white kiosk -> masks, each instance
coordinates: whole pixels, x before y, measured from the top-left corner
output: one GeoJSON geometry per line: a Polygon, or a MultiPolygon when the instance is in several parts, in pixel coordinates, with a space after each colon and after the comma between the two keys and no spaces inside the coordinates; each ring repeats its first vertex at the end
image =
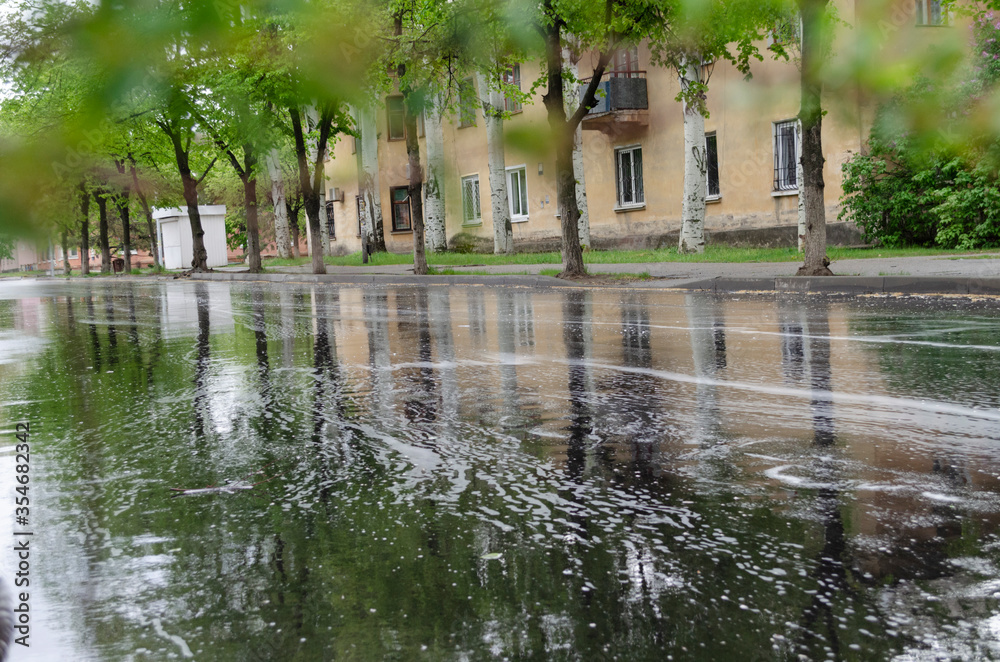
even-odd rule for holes
{"type": "MultiPolygon", "coordinates": [[[[153,216],[157,224],[157,232],[163,264],[166,269],[190,269],[193,258],[193,235],[186,206],[181,208],[154,208],[153,216]]],[[[207,205],[198,207],[204,233],[204,241],[207,252],[207,264],[208,268],[224,266],[228,264],[225,222],[226,205],[207,205]]]]}

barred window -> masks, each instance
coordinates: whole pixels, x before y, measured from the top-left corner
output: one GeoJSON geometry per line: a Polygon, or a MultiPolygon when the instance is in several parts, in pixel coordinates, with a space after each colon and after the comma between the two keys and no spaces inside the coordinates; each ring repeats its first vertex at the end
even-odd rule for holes
{"type": "Polygon", "coordinates": [[[334,201],[327,201],[325,204],[326,215],[327,219],[327,225],[330,239],[335,240],[336,238],[334,216],[334,201]]]}
{"type": "Polygon", "coordinates": [[[471,225],[481,223],[480,183],[478,175],[462,177],[463,224],[471,225]]]}
{"type": "Polygon", "coordinates": [[[921,26],[937,26],[946,25],[947,21],[947,14],[942,9],[940,0],[915,0],[916,20],[916,25],[921,26]]]}
{"type": "Polygon", "coordinates": [[[781,191],[794,190],[798,188],[797,175],[797,120],[792,120],[773,123],[774,155],[774,178],[773,187],[775,191],[781,191]]]}
{"type": "Polygon", "coordinates": [[[622,207],[639,206],[644,204],[644,193],[642,167],[642,148],[637,146],[615,150],[616,159],[618,206],[622,207]]]}

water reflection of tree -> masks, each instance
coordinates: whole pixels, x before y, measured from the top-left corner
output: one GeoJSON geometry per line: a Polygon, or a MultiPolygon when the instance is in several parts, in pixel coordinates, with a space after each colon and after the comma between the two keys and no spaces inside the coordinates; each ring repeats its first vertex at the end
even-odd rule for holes
{"type": "Polygon", "coordinates": [[[313,400],[313,430],[312,438],[314,443],[324,443],[327,436],[339,437],[340,423],[345,419],[345,410],[342,379],[336,357],[336,342],[332,321],[335,316],[335,308],[339,307],[339,295],[337,291],[328,291],[324,288],[318,287],[312,290],[314,306],[314,318],[315,330],[313,352],[313,361],[315,385],[313,400]],[[332,424],[330,432],[323,432],[328,424],[332,424]]]}
{"type": "Polygon", "coordinates": [[[104,301],[108,340],[108,359],[111,366],[117,365],[119,360],[117,349],[117,331],[115,321],[114,296],[112,286],[105,284],[102,290],[102,297],[104,301]]]}
{"type": "Polygon", "coordinates": [[[436,420],[439,406],[437,399],[433,362],[433,349],[428,306],[428,293],[426,287],[399,289],[396,294],[397,328],[400,342],[406,356],[413,356],[418,366],[400,371],[402,380],[407,384],[406,397],[403,403],[403,413],[411,423],[426,424],[436,420]]]}
{"type": "Polygon", "coordinates": [[[589,293],[583,290],[571,290],[565,296],[563,303],[563,338],[568,366],[569,418],[567,448],[567,474],[574,479],[582,479],[586,466],[587,440],[593,429],[590,407],[586,357],[587,351],[586,326],[590,321],[586,313],[586,306],[589,293]]]}
{"type": "Polygon", "coordinates": [[[452,325],[451,298],[452,290],[448,288],[435,288],[428,291],[429,303],[428,312],[432,333],[437,349],[437,366],[440,381],[442,416],[447,423],[455,422],[458,417],[461,397],[457,378],[456,353],[452,325]]]}
{"type": "Polygon", "coordinates": [[[208,410],[209,405],[208,392],[208,373],[210,362],[210,311],[207,284],[198,282],[195,286],[195,298],[198,329],[196,343],[197,352],[196,357],[194,383],[194,404],[193,408],[194,418],[193,431],[196,439],[200,440],[205,438],[205,418],[211,419],[211,414],[208,410]]]}
{"type": "Polygon", "coordinates": [[[698,294],[687,294],[685,299],[694,372],[696,378],[694,412],[695,423],[691,442],[704,446],[712,445],[718,441],[721,430],[716,382],[719,378],[719,374],[727,365],[725,325],[722,301],[715,297],[698,294]]]}
{"type": "MultiPolygon", "coordinates": [[[[812,599],[803,609],[801,621],[803,635],[798,642],[799,649],[811,656],[829,653],[839,660],[844,654],[839,613],[847,603],[856,604],[858,595],[849,579],[847,570],[852,564],[849,552],[842,513],[841,488],[842,479],[835,463],[825,454],[814,453],[815,473],[823,486],[818,489],[812,509],[813,516],[822,528],[823,544],[816,556],[810,577],[817,584],[812,599]]],[[[788,326],[791,337],[789,344],[793,347],[800,343],[808,350],[805,366],[808,370],[811,393],[810,400],[813,444],[816,449],[831,448],[836,442],[832,396],[832,381],[828,303],[824,300],[816,300],[808,309],[807,326],[788,326]]]]}
{"type": "Polygon", "coordinates": [[[96,321],[96,315],[93,292],[91,289],[86,296],[86,301],[88,324],[88,333],[91,345],[91,354],[94,372],[100,374],[102,366],[102,360],[101,345],[98,333],[96,321]]]}
{"type": "Polygon", "coordinates": [[[394,382],[391,364],[389,328],[387,316],[388,308],[388,294],[383,290],[372,290],[366,288],[363,292],[363,313],[366,324],[371,386],[376,402],[375,419],[385,421],[391,416],[395,398],[394,382]]]}

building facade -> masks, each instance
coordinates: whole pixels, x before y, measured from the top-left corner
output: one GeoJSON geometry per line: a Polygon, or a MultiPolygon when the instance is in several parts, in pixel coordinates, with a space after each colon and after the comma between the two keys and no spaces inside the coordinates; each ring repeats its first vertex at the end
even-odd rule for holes
{"type": "MultiPolygon", "coordinates": [[[[649,49],[643,45],[620,53],[602,80],[603,98],[583,122],[582,147],[588,214],[593,245],[658,245],[680,229],[684,171],[682,104],[676,100],[681,88],[675,71],[652,65],[649,49]]],[[[797,233],[799,193],[797,117],[800,99],[799,72],[794,62],[768,58],[767,44],[759,44],[765,61],[753,63],[750,81],[725,60],[704,65],[708,81],[706,139],[708,166],[707,232],[788,229],[784,236],[793,241],[797,233]]],[[[553,152],[548,147],[548,123],[542,100],[544,83],[525,104],[509,104],[510,117],[505,120],[507,183],[515,246],[537,245],[560,237],[553,152]]],[[[450,247],[458,236],[491,247],[493,235],[485,122],[481,106],[472,104],[444,117],[446,233],[450,247]]],[[[377,110],[378,189],[387,248],[399,252],[411,251],[410,209],[406,188],[409,181],[400,96],[388,95],[377,110]]],[[[826,160],[824,175],[828,223],[836,223],[842,191],[842,163],[864,148],[874,110],[860,95],[824,98],[823,144],[826,160]]],[[[331,149],[326,168],[328,178],[327,211],[332,218],[332,252],[345,253],[359,251],[362,181],[356,138],[344,137],[331,149]]],[[[916,47],[934,36],[922,27],[942,27],[948,21],[935,0],[905,0],[886,18],[894,39],[916,47]]],[[[511,72],[510,79],[527,91],[541,74],[537,62],[524,62],[511,72]]],[[[851,0],[836,2],[839,17],[849,22],[863,11],[851,0]]],[[[591,74],[598,54],[588,52],[577,62],[582,80],[591,74]]],[[[422,162],[426,168],[426,139],[418,126],[422,162]]]]}

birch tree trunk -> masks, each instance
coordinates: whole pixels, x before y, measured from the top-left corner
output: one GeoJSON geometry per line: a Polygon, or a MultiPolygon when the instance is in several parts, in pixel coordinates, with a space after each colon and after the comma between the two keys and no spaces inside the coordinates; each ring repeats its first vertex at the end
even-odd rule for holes
{"type": "Polygon", "coordinates": [[[499,90],[492,89],[485,75],[480,72],[478,76],[479,95],[483,108],[487,137],[489,176],[494,235],[494,254],[508,254],[514,251],[509,201],[508,197],[503,128],[503,96],[499,90]]]}
{"type": "MultiPolygon", "coordinates": [[[[697,106],[690,104],[685,100],[683,105],[684,157],[684,192],[682,200],[682,224],[679,240],[679,253],[704,253],[704,224],[706,207],[707,179],[707,163],[705,141],[704,117],[697,106]]],[[[700,79],[700,64],[692,59],[687,59],[680,77],[681,89],[686,89],[693,83],[700,79]]]]}
{"type": "Polygon", "coordinates": [[[328,255],[330,252],[330,225],[331,221],[328,217],[328,211],[326,203],[326,193],[324,184],[324,190],[319,193],[319,207],[320,229],[323,255],[328,255]]]}
{"type": "Polygon", "coordinates": [[[386,252],[381,201],[381,194],[378,155],[378,137],[374,111],[371,106],[366,105],[359,108],[361,140],[359,142],[359,150],[361,154],[361,171],[360,192],[364,201],[363,210],[366,231],[370,233],[367,242],[372,251],[386,252]]]}
{"type": "Polygon", "coordinates": [[[433,252],[441,252],[447,250],[446,209],[444,183],[444,142],[440,94],[433,94],[425,110],[426,149],[428,166],[426,184],[425,228],[427,249],[433,252]]]}
{"type": "Polygon", "coordinates": [[[821,139],[822,127],[822,109],[821,104],[822,82],[819,71],[825,54],[823,23],[829,0],[799,0],[803,29],[801,55],[801,97],[800,118],[802,126],[802,190],[805,218],[804,263],[796,275],[814,276],[833,275],[827,266],[830,262],[826,257],[826,231],[823,170],[824,158],[821,139]]]}
{"type": "MultiPolygon", "coordinates": [[[[574,134],[573,151],[572,158],[577,206],[579,211],[578,228],[580,242],[581,246],[587,249],[591,247],[588,206],[587,202],[582,144],[582,125],[578,125],[574,134]]],[[[568,86],[565,99],[568,116],[575,112],[580,100],[579,83],[573,83],[568,86]]],[[[578,59],[575,59],[569,47],[563,49],[564,65],[572,75],[574,79],[578,78],[578,59]]]]}
{"type": "Polygon", "coordinates": [[[278,257],[284,259],[291,258],[291,246],[283,174],[280,162],[279,151],[273,148],[265,158],[266,165],[271,182],[271,190],[274,213],[275,238],[278,257]]]}

